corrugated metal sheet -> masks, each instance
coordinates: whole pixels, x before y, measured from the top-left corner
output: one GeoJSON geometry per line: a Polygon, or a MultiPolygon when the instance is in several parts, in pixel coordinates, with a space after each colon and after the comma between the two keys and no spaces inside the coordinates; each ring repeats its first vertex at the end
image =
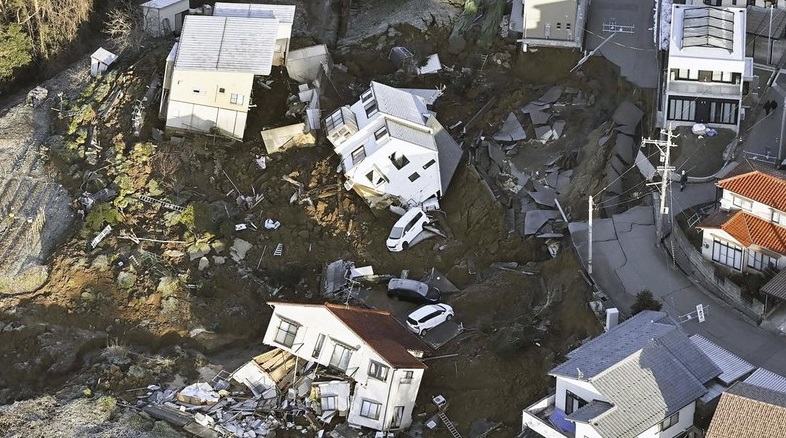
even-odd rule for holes
{"type": "Polygon", "coordinates": [[[743,381],[756,386],[758,386],[780,392],[786,393],[786,377],[785,377],[763,368],[760,368],[743,381]]]}
{"type": "Polygon", "coordinates": [[[700,335],[697,334],[690,337],[690,340],[720,368],[723,372],[717,378],[727,386],[754,370],[756,368],[746,361],[713,343],[700,335]]]}
{"type": "Polygon", "coordinates": [[[178,53],[175,63],[175,68],[186,70],[214,70],[244,72],[251,72],[257,75],[268,75],[271,70],[279,20],[270,18],[247,18],[204,16],[185,16],[178,53]]]}
{"type": "Polygon", "coordinates": [[[269,18],[271,14],[282,23],[293,24],[296,7],[291,5],[246,4],[217,2],[214,6],[212,15],[219,16],[269,18]]]}

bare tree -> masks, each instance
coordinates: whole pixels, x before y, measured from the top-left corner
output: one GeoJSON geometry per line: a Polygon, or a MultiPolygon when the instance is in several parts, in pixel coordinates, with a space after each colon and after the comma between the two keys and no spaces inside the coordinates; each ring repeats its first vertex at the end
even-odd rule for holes
{"type": "Polygon", "coordinates": [[[110,36],[117,49],[121,51],[128,49],[134,51],[138,50],[141,46],[146,37],[142,27],[142,16],[139,8],[134,4],[132,0],[117,0],[114,7],[110,10],[105,21],[103,31],[110,36]]]}

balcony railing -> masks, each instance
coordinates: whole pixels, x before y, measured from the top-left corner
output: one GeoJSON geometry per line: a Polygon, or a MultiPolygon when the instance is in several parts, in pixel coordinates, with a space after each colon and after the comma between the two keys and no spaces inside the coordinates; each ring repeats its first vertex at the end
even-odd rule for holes
{"type": "Polygon", "coordinates": [[[522,413],[522,431],[525,429],[530,429],[545,438],[568,438],[571,437],[558,430],[548,421],[548,413],[554,411],[555,396],[553,394],[545,398],[526,408],[522,413]]]}
{"type": "Polygon", "coordinates": [[[742,95],[742,84],[715,83],[707,82],[669,81],[667,87],[668,93],[683,93],[696,94],[706,96],[722,96],[738,98],[742,95]]]}

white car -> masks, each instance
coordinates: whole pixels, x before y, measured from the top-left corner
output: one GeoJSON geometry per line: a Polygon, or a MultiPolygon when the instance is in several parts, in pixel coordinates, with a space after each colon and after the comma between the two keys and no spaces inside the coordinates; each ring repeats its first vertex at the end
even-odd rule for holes
{"type": "Polygon", "coordinates": [[[407,211],[394,225],[390,233],[386,243],[388,250],[392,252],[399,252],[408,249],[410,244],[423,230],[423,226],[431,221],[421,207],[414,207],[407,211]]]}
{"type": "Polygon", "coordinates": [[[453,318],[454,312],[451,306],[444,304],[429,304],[421,307],[412,312],[407,318],[406,322],[409,330],[421,336],[425,335],[427,331],[453,318]]]}

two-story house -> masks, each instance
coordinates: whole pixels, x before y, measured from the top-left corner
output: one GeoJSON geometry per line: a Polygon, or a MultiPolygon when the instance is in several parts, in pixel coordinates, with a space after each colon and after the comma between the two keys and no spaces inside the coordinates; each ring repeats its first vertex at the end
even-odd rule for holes
{"type": "Polygon", "coordinates": [[[667,125],[677,126],[701,123],[710,126],[721,127],[738,131],[740,122],[744,115],[742,104],[746,80],[753,78],[752,59],[745,56],[746,32],[745,8],[674,4],[672,8],[672,17],[666,83],[664,90],[664,115],[667,125]]]}
{"type": "Polygon", "coordinates": [[[414,405],[426,365],[420,360],[427,348],[421,341],[406,329],[387,312],[330,304],[319,305],[275,302],[269,303],[273,310],[273,314],[264,337],[264,343],[295,355],[304,362],[313,362],[328,369],[332,375],[341,374],[351,381],[351,388],[348,400],[336,400],[337,405],[344,403],[349,406],[347,420],[349,424],[384,431],[404,429],[411,425],[414,405]]]}
{"type": "Polygon", "coordinates": [[[343,172],[347,180],[345,188],[354,190],[372,206],[384,208],[393,203],[410,206],[418,205],[431,198],[439,199],[444,195],[461,159],[462,152],[461,148],[427,108],[423,98],[415,94],[372,81],[370,88],[362,93],[359,100],[350,106],[342,106],[325,119],[323,124],[328,140],[333,144],[335,152],[340,155],[343,172]]]}
{"type": "Polygon", "coordinates": [[[524,51],[529,47],[549,47],[582,48],[583,42],[585,25],[589,0],[513,0],[509,26],[510,31],[515,32],[521,36],[520,40],[524,51]]]}
{"type": "Polygon", "coordinates": [[[568,353],[567,360],[548,373],[556,378],[556,393],[524,409],[522,428],[547,438],[569,437],[584,438],[673,438],[691,429],[697,400],[707,392],[706,384],[723,372],[709,357],[687,337],[678,324],[664,312],[644,311],[568,353]]]}
{"type": "Polygon", "coordinates": [[[251,13],[247,7],[245,12],[234,7],[224,7],[219,3],[212,16],[189,15],[185,17],[180,40],[172,49],[167,59],[163,86],[162,107],[165,111],[167,131],[188,131],[204,133],[214,133],[237,139],[242,139],[251,102],[254,77],[269,75],[274,65],[283,65],[288,47],[289,36],[284,34],[290,32],[294,6],[283,8],[257,4],[251,13]],[[228,16],[216,15],[223,13],[228,16]]]}
{"type": "Polygon", "coordinates": [[[715,184],[722,192],[719,202],[720,210],[699,223],[698,227],[702,232],[702,253],[704,257],[716,263],[740,272],[762,272],[768,269],[780,269],[786,266],[786,198],[786,174],[772,168],[765,164],[751,163],[742,163],[730,175],[715,184]]]}

